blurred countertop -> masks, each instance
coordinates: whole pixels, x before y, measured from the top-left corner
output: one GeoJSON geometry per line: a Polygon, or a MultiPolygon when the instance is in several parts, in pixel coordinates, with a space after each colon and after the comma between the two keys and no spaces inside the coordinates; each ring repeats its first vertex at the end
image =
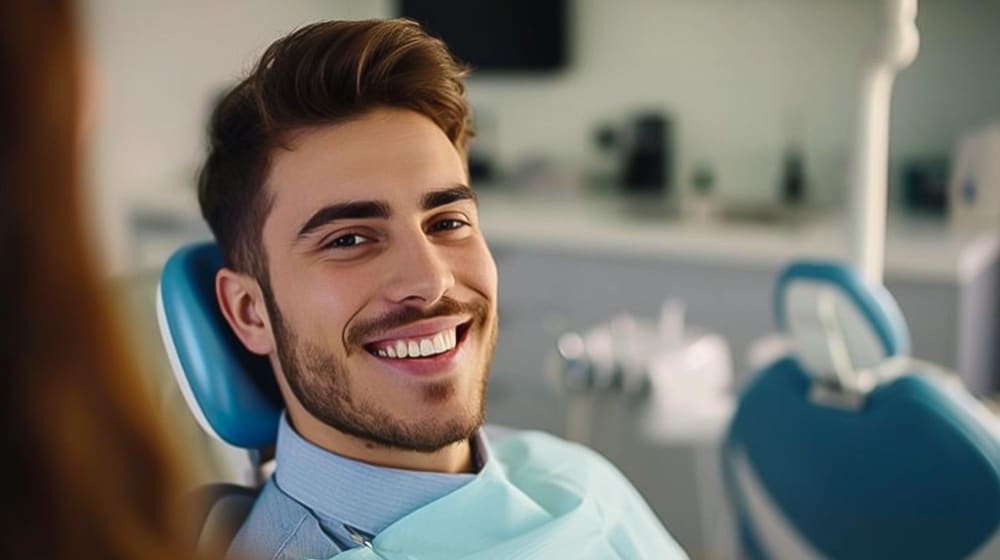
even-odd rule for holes
{"type": "MultiPolygon", "coordinates": [[[[805,212],[794,219],[721,219],[691,220],[660,211],[645,202],[614,197],[594,197],[508,193],[480,189],[479,194],[480,220],[488,242],[496,248],[515,248],[599,256],[670,259],[717,265],[777,267],[797,257],[848,260],[851,242],[849,223],[844,213],[805,212]]],[[[949,283],[970,281],[1000,257],[1000,228],[987,231],[969,231],[950,227],[945,220],[920,219],[892,213],[888,221],[886,252],[886,276],[949,283]]],[[[131,203],[129,216],[132,239],[132,271],[159,268],[174,249],[182,244],[211,237],[208,229],[202,221],[192,192],[146,196],[131,203]]]]}
{"type": "MultiPolygon", "coordinates": [[[[480,221],[490,244],[526,247],[564,252],[679,259],[715,264],[779,266],[795,258],[813,258],[846,260],[850,258],[851,234],[847,215],[810,212],[797,219],[770,221],[708,219],[700,221],[636,210],[637,203],[614,198],[542,197],[480,192],[480,221]]],[[[962,282],[973,278],[1000,256],[1000,228],[992,231],[968,231],[950,227],[946,221],[891,214],[888,221],[886,248],[886,275],[944,282],[962,282]]]]}

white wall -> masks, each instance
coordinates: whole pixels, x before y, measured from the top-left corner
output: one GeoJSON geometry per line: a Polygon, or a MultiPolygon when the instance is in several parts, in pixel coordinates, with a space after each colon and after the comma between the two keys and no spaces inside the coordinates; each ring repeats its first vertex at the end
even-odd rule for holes
{"type": "MultiPolygon", "coordinates": [[[[730,200],[755,200],[775,196],[782,149],[790,137],[801,136],[815,197],[818,202],[843,200],[855,125],[857,77],[868,46],[879,31],[880,8],[876,0],[628,0],[622,1],[578,0],[573,68],[557,77],[515,80],[473,79],[470,90],[473,102],[499,124],[498,147],[503,159],[511,162],[533,153],[554,152],[572,160],[586,160],[593,122],[646,106],[670,110],[676,117],[680,169],[676,180],[687,186],[694,163],[708,160],[717,171],[721,195],[730,200]]],[[[949,154],[960,132],[990,119],[1000,119],[1000,0],[920,0],[918,22],[922,47],[917,61],[897,78],[891,124],[893,161],[913,156],[949,154]]]]}
{"type": "MultiPolygon", "coordinates": [[[[877,34],[879,10],[874,0],[576,0],[574,8],[572,65],[554,76],[517,78],[473,77],[468,88],[476,112],[488,116],[494,130],[484,130],[503,164],[513,164],[540,153],[567,164],[585,164],[592,151],[588,142],[596,121],[623,118],[638,108],[669,109],[677,126],[678,180],[686,186],[694,163],[706,160],[716,168],[720,195],[730,200],[766,200],[774,197],[782,150],[791,135],[802,137],[815,201],[841,200],[854,128],[856,75],[866,46],[877,34]]],[[[125,210],[132,200],[169,190],[190,189],[202,154],[204,122],[213,96],[233,81],[269,42],[300,24],[320,19],[392,16],[391,0],[224,1],[85,0],[95,70],[103,87],[94,148],[93,176],[102,231],[113,265],[125,265],[128,243],[125,210]]],[[[949,152],[959,131],[990,118],[1000,118],[1000,80],[995,69],[1000,50],[1000,0],[924,0],[920,3],[921,53],[916,64],[899,77],[892,116],[893,152],[898,157],[949,152]]]]}
{"type": "Polygon", "coordinates": [[[962,131],[982,124],[985,120],[1000,121],[1000,0],[921,0],[919,9],[918,24],[921,36],[921,51],[914,65],[899,77],[894,98],[892,125],[893,153],[899,157],[926,154],[949,153],[962,131]]]}

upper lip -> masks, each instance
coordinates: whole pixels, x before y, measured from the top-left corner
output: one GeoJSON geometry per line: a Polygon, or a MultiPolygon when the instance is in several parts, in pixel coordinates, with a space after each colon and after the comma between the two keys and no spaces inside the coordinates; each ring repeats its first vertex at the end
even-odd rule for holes
{"type": "Polygon", "coordinates": [[[415,338],[428,337],[448,329],[455,328],[469,321],[471,317],[465,316],[448,316],[422,320],[378,334],[376,338],[371,339],[364,342],[365,345],[375,344],[392,340],[408,338],[415,338]]]}

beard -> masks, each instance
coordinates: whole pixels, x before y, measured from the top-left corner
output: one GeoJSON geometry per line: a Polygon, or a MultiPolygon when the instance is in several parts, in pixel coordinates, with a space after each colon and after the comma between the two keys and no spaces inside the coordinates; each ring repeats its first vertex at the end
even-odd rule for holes
{"type": "MultiPolygon", "coordinates": [[[[489,370],[497,338],[497,319],[484,298],[467,304],[446,297],[429,309],[406,308],[369,321],[360,322],[347,332],[345,338],[347,352],[345,358],[339,357],[334,350],[310,342],[293,330],[283,317],[269,289],[264,289],[264,298],[272,323],[276,341],[278,358],[290,388],[305,409],[325,424],[343,433],[386,447],[423,452],[433,452],[460,441],[468,440],[483,423],[489,370]],[[481,382],[474,402],[468,402],[463,412],[443,420],[416,423],[403,421],[377,402],[361,398],[352,389],[352,380],[344,361],[354,352],[367,352],[360,342],[373,335],[426,318],[467,313],[472,316],[471,334],[484,333],[484,358],[479,375],[481,382]]],[[[430,406],[454,397],[456,390],[453,381],[441,381],[422,385],[420,398],[430,406]]]]}

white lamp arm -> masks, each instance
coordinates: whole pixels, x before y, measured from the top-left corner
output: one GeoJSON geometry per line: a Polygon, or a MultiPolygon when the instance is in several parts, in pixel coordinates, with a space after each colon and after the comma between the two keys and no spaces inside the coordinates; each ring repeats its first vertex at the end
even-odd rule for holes
{"type": "Polygon", "coordinates": [[[887,23],[886,33],[877,44],[871,64],[864,68],[861,81],[859,116],[852,182],[852,209],[853,259],[863,277],[869,282],[882,283],[884,260],[888,187],[889,113],[893,81],[897,72],[911,64],[916,57],[919,46],[919,36],[916,26],[917,0],[885,0],[883,4],[887,23]]]}

